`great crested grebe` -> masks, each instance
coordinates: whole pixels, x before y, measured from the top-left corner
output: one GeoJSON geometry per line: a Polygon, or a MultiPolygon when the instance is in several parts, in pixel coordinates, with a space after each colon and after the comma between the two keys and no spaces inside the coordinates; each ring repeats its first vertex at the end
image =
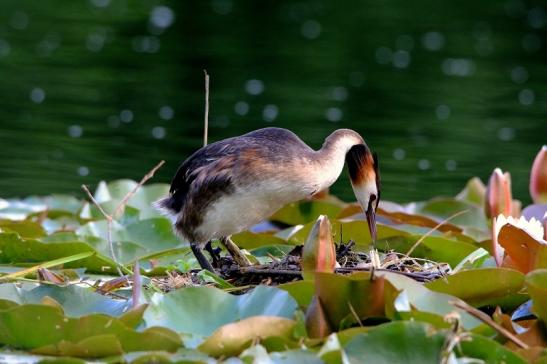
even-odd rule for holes
{"type": "MultiPolygon", "coordinates": [[[[241,136],[226,139],[208,145],[198,150],[181,164],[172,180],[169,196],[157,201],[155,206],[171,217],[176,233],[190,241],[191,248],[202,268],[213,271],[213,267],[203,254],[202,249],[211,239],[219,239],[233,256],[234,244],[230,239],[231,235],[246,230],[270,216],[286,204],[309,197],[331,186],[341,174],[345,162],[347,162],[351,183],[356,197],[365,212],[371,236],[376,241],[376,226],[375,215],[380,197],[380,178],[377,159],[357,132],[349,129],[338,129],[327,137],[321,149],[316,152],[289,130],[271,127],[257,130],[241,136]]],[[[208,252],[213,252],[208,244],[208,252]]]]}

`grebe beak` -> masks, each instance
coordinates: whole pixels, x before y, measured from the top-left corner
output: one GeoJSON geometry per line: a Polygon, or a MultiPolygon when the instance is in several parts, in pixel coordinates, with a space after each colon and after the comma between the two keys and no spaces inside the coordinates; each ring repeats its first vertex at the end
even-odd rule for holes
{"type": "Polygon", "coordinates": [[[376,218],[376,204],[371,200],[368,205],[368,207],[365,211],[365,213],[370,233],[373,243],[375,243],[377,239],[376,218]]]}

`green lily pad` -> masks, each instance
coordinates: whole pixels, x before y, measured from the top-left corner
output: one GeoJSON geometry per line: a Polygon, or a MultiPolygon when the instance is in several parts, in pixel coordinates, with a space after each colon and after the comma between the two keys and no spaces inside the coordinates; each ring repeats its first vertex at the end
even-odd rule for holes
{"type": "MultiPolygon", "coordinates": [[[[334,240],[337,244],[342,236],[343,241],[354,240],[358,248],[365,250],[371,247],[372,239],[366,221],[347,221],[342,222],[338,220],[331,220],[332,228],[332,233],[334,237],[334,240]]],[[[408,236],[410,234],[387,225],[377,224],[378,241],[388,238],[398,236],[408,236]]],[[[303,244],[310,232],[314,224],[315,223],[308,223],[295,233],[289,237],[288,241],[294,244],[303,244]]]]}
{"type": "Polygon", "coordinates": [[[344,346],[344,350],[350,363],[372,363],[376,364],[389,363],[438,363],[446,355],[451,358],[446,362],[468,362],[473,359],[491,363],[523,364],[526,362],[519,356],[495,341],[475,334],[469,334],[463,339],[458,342],[458,347],[451,352],[444,352],[445,344],[452,334],[447,330],[438,330],[428,324],[417,322],[392,322],[374,327],[367,332],[355,336],[344,346]]]}
{"type": "Polygon", "coordinates": [[[532,310],[538,317],[541,320],[545,323],[547,323],[547,269],[538,269],[527,274],[525,280],[527,288],[532,299],[532,310]]]}
{"type": "Polygon", "coordinates": [[[421,239],[421,241],[412,252],[411,256],[419,258],[429,259],[437,262],[448,263],[451,267],[455,267],[466,257],[477,249],[475,245],[461,241],[453,240],[442,237],[434,236],[423,237],[416,235],[411,236],[401,236],[386,238],[378,241],[376,245],[378,249],[386,251],[391,250],[405,254],[415,245],[417,241],[421,239]]]}
{"type": "Polygon", "coordinates": [[[484,268],[482,269],[477,269],[462,271],[428,283],[424,286],[434,291],[449,294],[459,298],[476,307],[491,306],[500,306],[505,310],[511,310],[517,307],[528,299],[528,296],[522,293],[524,286],[524,275],[516,270],[501,268],[484,268]]]}
{"type": "Polygon", "coordinates": [[[276,288],[264,286],[259,286],[252,291],[238,297],[215,288],[203,287],[187,287],[164,295],[156,294],[151,298],[149,307],[145,313],[144,318],[148,326],[163,326],[181,332],[206,336],[210,335],[221,326],[249,317],[262,315],[292,318],[297,307],[296,301],[285,291],[276,288]]]}
{"type": "Polygon", "coordinates": [[[422,323],[414,322],[393,322],[391,323],[383,324],[368,332],[357,335],[346,344],[344,348],[350,363],[366,363],[383,364],[402,363],[411,364],[436,363],[440,362],[442,350],[446,336],[441,332],[436,331],[433,327],[422,323]]]}
{"type": "Polygon", "coordinates": [[[177,334],[165,328],[149,328],[141,332],[136,332],[119,319],[106,315],[96,314],[73,318],[67,318],[59,308],[46,305],[27,304],[8,308],[0,311],[0,343],[41,354],[84,357],[98,357],[116,355],[131,351],[152,350],[176,351],[181,345],[181,341],[177,334]]]}
{"type": "Polygon", "coordinates": [[[259,363],[280,364],[320,364],[324,363],[316,354],[308,350],[300,349],[295,349],[269,353],[263,345],[256,345],[249,348],[242,353],[240,357],[245,364],[259,363]]]}
{"type": "Polygon", "coordinates": [[[474,227],[484,230],[488,229],[488,223],[482,208],[477,205],[453,199],[443,198],[435,198],[421,205],[417,204],[415,213],[422,214],[443,220],[449,218],[453,215],[461,211],[467,210],[467,212],[463,214],[450,219],[450,223],[459,226],[474,227]]]}
{"type": "Polygon", "coordinates": [[[127,300],[116,300],[94,292],[91,289],[73,285],[71,286],[63,287],[52,285],[41,285],[31,289],[22,288],[12,283],[0,285],[0,300],[9,300],[19,304],[40,304],[45,297],[53,299],[61,305],[66,315],[70,317],[78,317],[93,313],[101,313],[113,316],[119,316],[131,308],[131,302],[127,300]]]}
{"type": "Polygon", "coordinates": [[[312,221],[316,220],[319,215],[325,215],[332,219],[333,219],[339,214],[343,207],[343,204],[329,201],[316,200],[312,201],[302,201],[288,204],[271,216],[269,220],[280,222],[291,225],[305,224],[312,221]]]}
{"type": "Polygon", "coordinates": [[[232,236],[232,240],[241,248],[246,249],[254,249],[266,246],[280,245],[284,245],[289,244],[287,241],[274,235],[269,234],[265,233],[255,233],[248,231],[244,231],[246,232],[239,233],[232,236]]]}
{"type": "MultiPolygon", "coordinates": [[[[160,217],[162,215],[152,206],[153,202],[168,195],[169,185],[165,184],[150,184],[140,187],[137,191],[127,202],[127,206],[135,208],[139,210],[141,219],[160,217]]],[[[128,179],[122,179],[107,183],[101,182],[95,191],[94,196],[98,203],[102,204],[107,201],[111,202],[105,211],[111,215],[115,209],[125,196],[135,188],[139,183],[128,179]]]]}
{"type": "MultiPolygon", "coordinates": [[[[27,264],[39,263],[73,255],[84,252],[98,252],[92,247],[86,243],[79,241],[51,243],[46,243],[31,239],[24,239],[15,233],[2,233],[0,236],[0,264],[14,264],[29,263],[27,264]]],[[[110,272],[115,272],[115,263],[110,259],[98,253],[90,257],[78,261],[65,264],[64,268],[76,268],[85,267],[88,271],[101,273],[110,272]]]]}
{"type": "Polygon", "coordinates": [[[482,360],[487,363],[524,364],[528,362],[521,357],[521,356],[510,350],[508,348],[493,340],[483,336],[471,333],[467,340],[463,340],[459,343],[461,350],[460,356],[482,360]]]}
{"type": "MultiPolygon", "coordinates": [[[[476,329],[483,323],[466,312],[453,306],[450,302],[458,300],[458,298],[442,293],[435,292],[425,287],[421,284],[403,275],[389,272],[376,272],[377,275],[384,277],[394,290],[393,295],[388,294],[388,297],[393,297],[395,301],[391,302],[386,296],[386,312],[389,318],[397,318],[399,314],[401,318],[411,317],[413,312],[420,311],[441,316],[444,316],[452,312],[457,312],[460,316],[462,326],[468,330],[476,329]]],[[[385,288],[390,289],[389,284],[385,288]]]]}
{"type": "Polygon", "coordinates": [[[8,220],[2,219],[4,220],[0,220],[0,231],[17,232],[22,238],[39,238],[47,234],[40,224],[29,220],[16,221],[8,220]]]}
{"type": "Polygon", "coordinates": [[[372,280],[369,272],[361,272],[346,276],[329,273],[316,273],[315,282],[316,294],[322,306],[330,327],[337,329],[344,320],[349,320],[353,323],[357,318],[361,320],[369,317],[384,316],[384,280],[380,276],[372,280]]]}
{"type": "Polygon", "coordinates": [[[315,292],[315,284],[311,281],[306,281],[302,280],[300,281],[295,281],[281,284],[277,287],[280,289],[286,290],[297,302],[300,308],[304,309],[310,304],[312,299],[315,292]]]}

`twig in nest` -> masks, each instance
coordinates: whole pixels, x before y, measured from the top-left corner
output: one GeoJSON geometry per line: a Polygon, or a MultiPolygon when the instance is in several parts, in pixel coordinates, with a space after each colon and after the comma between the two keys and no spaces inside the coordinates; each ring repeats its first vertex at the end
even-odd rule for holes
{"type": "Polygon", "coordinates": [[[209,76],[206,70],[204,70],[205,80],[205,103],[204,124],[204,141],[203,145],[206,146],[208,141],[208,125],[209,103],[209,76]]]}
{"type": "Polygon", "coordinates": [[[270,269],[259,268],[249,267],[241,267],[234,270],[238,271],[243,274],[255,274],[276,275],[289,275],[301,277],[302,275],[301,271],[270,269]]]}
{"type": "Polygon", "coordinates": [[[473,307],[462,301],[449,301],[452,305],[465,311],[476,318],[482,321],[491,327],[499,333],[514,343],[518,346],[524,349],[528,349],[530,347],[509,331],[494,321],[490,316],[483,312],[473,307]]]}
{"type": "Polygon", "coordinates": [[[339,254],[340,256],[344,256],[347,255],[351,248],[355,245],[355,241],[351,240],[343,247],[343,249],[339,254]]]}
{"type": "Polygon", "coordinates": [[[112,237],[112,227],[113,221],[117,218],[119,214],[125,207],[129,200],[138,190],[145,183],[151,178],[153,177],[155,173],[166,161],[162,160],[143,177],[133,190],[126,194],[114,210],[112,215],[108,214],[95,199],[92,194],[86,186],[82,184],[82,188],[86,193],[90,199],[103,215],[107,222],[107,240],[111,257],[117,265],[117,269],[120,276],[124,276],[120,268],[121,265],[118,261],[114,251],[112,237]]]}
{"type": "Polygon", "coordinates": [[[409,250],[406,254],[406,256],[410,256],[411,254],[415,249],[425,238],[429,236],[441,226],[446,223],[450,220],[456,217],[468,212],[470,210],[462,210],[450,216],[444,220],[439,223],[429,231],[420,238],[409,250]]]}

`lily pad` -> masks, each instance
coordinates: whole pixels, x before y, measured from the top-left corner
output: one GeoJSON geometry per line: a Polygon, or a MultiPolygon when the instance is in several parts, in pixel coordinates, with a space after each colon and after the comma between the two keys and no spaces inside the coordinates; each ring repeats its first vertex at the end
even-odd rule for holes
{"type": "Polygon", "coordinates": [[[0,285],[0,299],[5,300],[9,300],[19,304],[38,304],[43,302],[45,297],[53,299],[61,305],[66,315],[70,317],[78,317],[93,313],[101,313],[115,316],[119,316],[131,308],[131,302],[127,300],[116,300],[94,292],[90,288],[86,288],[74,285],[63,287],[52,285],[43,285],[30,289],[22,288],[12,283],[0,285]]]}
{"type": "MultiPolygon", "coordinates": [[[[45,243],[32,239],[24,239],[15,233],[2,233],[0,236],[0,264],[37,263],[48,261],[84,252],[98,252],[92,247],[86,243],[79,241],[51,243],[45,243]]],[[[85,267],[91,272],[97,272],[101,273],[110,272],[115,272],[115,263],[107,257],[98,253],[90,257],[75,262],[67,263],[63,268],[76,268],[85,267]]]]}
{"type": "Polygon", "coordinates": [[[522,293],[524,286],[524,275],[516,270],[500,268],[485,268],[462,271],[428,283],[425,286],[433,291],[452,295],[465,301],[469,304],[476,307],[491,306],[499,306],[506,310],[510,310],[515,308],[527,300],[528,296],[522,293]]]}
{"type": "Polygon", "coordinates": [[[393,293],[394,297],[390,295],[386,296],[386,312],[390,318],[397,318],[399,313],[401,318],[405,318],[406,314],[412,315],[413,312],[418,311],[437,315],[441,317],[453,312],[457,312],[460,316],[462,326],[469,331],[478,328],[483,323],[463,310],[457,309],[450,303],[459,299],[447,294],[435,292],[425,287],[421,284],[408,277],[399,274],[388,272],[377,272],[376,274],[385,278],[390,285],[386,285],[386,289],[393,287],[394,291],[393,293]],[[391,302],[387,297],[393,297],[395,300],[391,302]]]}
{"type": "Polygon", "coordinates": [[[381,364],[402,363],[411,364],[436,363],[440,362],[442,350],[445,340],[445,334],[437,331],[431,326],[422,323],[414,322],[393,322],[381,325],[370,331],[356,336],[347,343],[344,348],[350,363],[368,363],[381,364]]]}
{"type": "Polygon", "coordinates": [[[0,330],[0,343],[13,347],[30,350],[35,353],[51,355],[86,357],[98,357],[116,355],[131,351],[150,350],[157,350],[176,351],[181,345],[181,341],[177,334],[165,328],[150,328],[140,332],[135,331],[120,320],[106,315],[98,314],[83,316],[79,318],[67,318],[59,308],[46,305],[27,304],[8,308],[0,311],[0,326],[4,329],[0,330]]]}
{"type": "Polygon", "coordinates": [[[235,296],[215,288],[203,287],[187,287],[164,295],[160,294],[154,294],[151,299],[149,308],[145,312],[144,318],[148,326],[163,326],[180,332],[206,336],[210,335],[221,326],[249,317],[261,315],[292,318],[297,307],[296,301],[285,291],[270,287],[260,286],[245,295],[235,296]]]}
{"type": "Polygon", "coordinates": [[[330,218],[333,219],[339,214],[343,207],[343,204],[339,203],[335,203],[328,201],[315,200],[311,201],[307,201],[291,203],[285,206],[270,217],[270,220],[280,222],[291,225],[305,224],[316,219],[320,215],[325,215],[330,218]]]}
{"type": "Polygon", "coordinates": [[[547,323],[547,269],[539,269],[534,271],[527,274],[526,279],[526,285],[530,294],[532,298],[532,309],[535,314],[545,323],[547,323]]]}
{"type": "Polygon", "coordinates": [[[218,329],[199,346],[198,349],[212,356],[226,356],[237,355],[254,340],[263,339],[274,336],[278,337],[291,338],[296,324],[295,321],[280,317],[268,316],[256,316],[247,318],[235,323],[226,324],[218,329]]]}

